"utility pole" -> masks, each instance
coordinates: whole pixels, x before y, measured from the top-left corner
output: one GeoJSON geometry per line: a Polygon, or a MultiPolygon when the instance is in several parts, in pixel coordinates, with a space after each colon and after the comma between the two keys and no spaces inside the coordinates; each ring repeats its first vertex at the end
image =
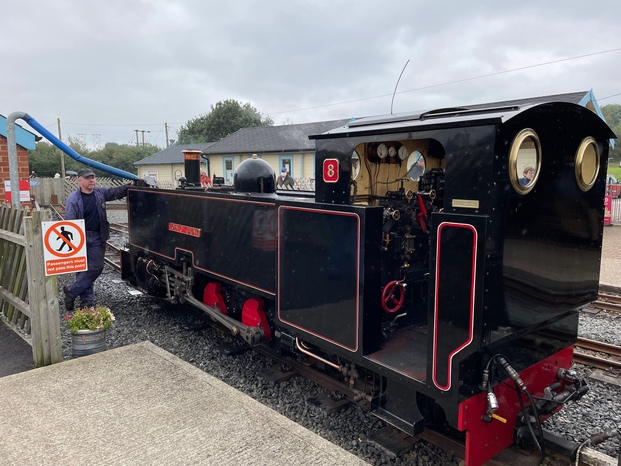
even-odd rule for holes
{"type": "Polygon", "coordinates": [[[169,139],[168,130],[169,128],[166,122],[165,123],[165,130],[166,146],[168,149],[169,145],[169,139]]]}
{"type": "Polygon", "coordinates": [[[145,132],[148,133],[150,133],[150,131],[142,130],[136,130],[138,129],[134,130],[136,133],[136,146],[138,146],[140,145],[139,141],[138,134],[140,131],[142,134],[142,146],[144,147],[145,145],[145,141],[144,136],[145,132]]]}
{"type": "Polygon", "coordinates": [[[145,142],[144,137],[145,131],[146,133],[150,133],[150,131],[142,130],[141,130],[142,136],[142,144],[143,148],[145,146],[145,142]]]}
{"type": "MultiPolygon", "coordinates": [[[[64,155],[63,151],[59,151],[61,152],[61,171],[62,179],[65,179],[65,170],[64,155]]],[[[61,140],[62,141],[60,118],[57,118],[58,136],[60,141],[61,140]]]]}

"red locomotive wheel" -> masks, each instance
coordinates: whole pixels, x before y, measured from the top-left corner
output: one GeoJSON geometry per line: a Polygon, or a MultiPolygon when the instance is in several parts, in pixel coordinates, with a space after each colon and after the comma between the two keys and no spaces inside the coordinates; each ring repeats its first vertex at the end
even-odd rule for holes
{"type": "Polygon", "coordinates": [[[390,313],[395,313],[402,307],[405,297],[405,286],[402,282],[395,280],[388,283],[384,288],[382,295],[382,306],[385,312],[390,313]]]}

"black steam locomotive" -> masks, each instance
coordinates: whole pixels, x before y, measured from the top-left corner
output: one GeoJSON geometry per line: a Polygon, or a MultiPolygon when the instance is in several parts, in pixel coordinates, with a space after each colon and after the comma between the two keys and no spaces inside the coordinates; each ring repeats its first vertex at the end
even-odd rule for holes
{"type": "Polygon", "coordinates": [[[460,434],[464,442],[466,465],[479,465],[524,436],[543,447],[542,421],[589,389],[572,371],[573,345],[577,337],[579,308],[595,299],[598,288],[606,169],[611,131],[597,115],[578,105],[557,102],[497,108],[452,108],[418,114],[359,119],[324,134],[310,136],[316,141],[316,188],[314,194],[277,190],[274,170],[261,158],[248,158],[237,167],[233,190],[200,188],[196,156],[186,161],[186,182],[174,191],[141,186],[129,189],[129,246],[123,254],[123,277],[152,294],[193,304],[250,345],[262,345],[306,360],[355,389],[378,417],[414,436],[426,426],[441,426],[460,434]]]}

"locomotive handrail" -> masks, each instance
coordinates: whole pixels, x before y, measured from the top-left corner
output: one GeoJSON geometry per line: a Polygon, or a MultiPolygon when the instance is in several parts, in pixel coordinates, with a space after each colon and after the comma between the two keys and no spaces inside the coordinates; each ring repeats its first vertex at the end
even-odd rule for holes
{"type": "Polygon", "coordinates": [[[140,178],[136,175],[128,172],[82,156],[55,136],[32,117],[24,112],[15,112],[10,115],[9,120],[14,121],[19,118],[23,119],[30,126],[38,132],[54,145],[75,160],[93,168],[101,170],[112,175],[131,180],[139,180],[140,178]]]}

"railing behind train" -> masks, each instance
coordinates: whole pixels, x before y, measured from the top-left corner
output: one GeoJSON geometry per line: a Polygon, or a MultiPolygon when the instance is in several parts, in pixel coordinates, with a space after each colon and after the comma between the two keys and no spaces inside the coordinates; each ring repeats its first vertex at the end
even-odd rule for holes
{"type": "MultiPolygon", "coordinates": [[[[52,178],[38,177],[31,180],[30,193],[32,198],[40,205],[55,205],[60,204],[64,205],[67,197],[78,188],[78,184],[77,180],[64,179],[60,178],[52,178]]],[[[97,177],[97,185],[105,187],[115,187],[130,181],[128,180],[121,180],[104,177],[97,177]]],[[[107,205],[114,204],[125,204],[125,199],[109,201],[107,205]]]]}
{"type": "Polygon", "coordinates": [[[613,224],[621,224],[621,199],[617,198],[613,198],[612,203],[612,210],[611,212],[612,216],[611,220],[613,224]]]}
{"type": "MultiPolygon", "coordinates": [[[[310,178],[294,178],[294,188],[277,188],[280,189],[298,191],[315,191],[315,180],[310,178]]],[[[164,189],[175,189],[179,186],[179,182],[176,180],[166,180],[162,181],[156,181],[156,187],[164,189]]]]}

